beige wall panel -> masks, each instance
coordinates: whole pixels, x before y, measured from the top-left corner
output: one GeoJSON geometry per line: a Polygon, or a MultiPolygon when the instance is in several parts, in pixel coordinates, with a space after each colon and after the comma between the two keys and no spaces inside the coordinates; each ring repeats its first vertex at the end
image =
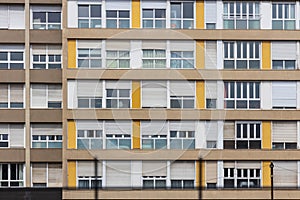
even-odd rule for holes
{"type": "Polygon", "coordinates": [[[0,77],[0,82],[3,83],[24,83],[25,81],[25,70],[1,70],[0,77]]]}
{"type": "MultiPolygon", "coordinates": [[[[12,43],[16,44],[23,43],[24,45],[25,41],[25,31],[23,30],[1,30],[0,33],[0,43],[12,43]]],[[[8,0],[9,4],[11,2],[8,0]]]]}
{"type": "Polygon", "coordinates": [[[11,123],[9,122],[24,123],[25,121],[25,110],[23,109],[1,109],[0,112],[0,122],[3,123],[11,123]]]}
{"type": "Polygon", "coordinates": [[[61,44],[62,42],[62,31],[60,30],[30,30],[30,43],[37,44],[61,44]]]}
{"type": "Polygon", "coordinates": [[[58,122],[58,123],[62,122],[62,110],[60,109],[31,109],[30,112],[30,119],[31,123],[39,122],[48,123],[53,123],[58,122]]]}
{"type": "Polygon", "coordinates": [[[33,83],[62,83],[62,70],[56,69],[51,70],[47,69],[48,70],[30,70],[30,82],[33,83]]]}
{"type": "Polygon", "coordinates": [[[21,149],[0,149],[0,154],[1,162],[25,162],[25,149],[23,149],[19,148],[21,149]]]}
{"type": "Polygon", "coordinates": [[[62,149],[31,149],[30,152],[30,161],[33,162],[62,162],[62,149]]]}

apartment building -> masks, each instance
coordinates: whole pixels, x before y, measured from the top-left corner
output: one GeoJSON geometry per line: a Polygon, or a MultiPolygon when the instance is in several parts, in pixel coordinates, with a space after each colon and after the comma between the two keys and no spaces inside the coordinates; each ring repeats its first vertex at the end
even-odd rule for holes
{"type": "Polygon", "coordinates": [[[0,0],[0,184],[0,194],[21,198],[37,195],[57,199],[94,199],[96,187],[98,199],[243,199],[270,199],[271,173],[270,163],[274,163],[274,195],[276,199],[299,199],[300,173],[299,147],[300,141],[300,86],[299,57],[300,1],[240,1],[200,0],[0,0]]]}

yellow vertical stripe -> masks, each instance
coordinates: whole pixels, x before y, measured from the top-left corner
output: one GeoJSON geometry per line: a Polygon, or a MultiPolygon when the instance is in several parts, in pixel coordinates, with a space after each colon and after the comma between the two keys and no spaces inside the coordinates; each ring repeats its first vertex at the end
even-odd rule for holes
{"type": "Polygon", "coordinates": [[[205,107],[205,85],[204,81],[197,81],[196,84],[196,108],[200,109],[204,109],[205,107]]]}
{"type": "Polygon", "coordinates": [[[271,135],[271,121],[263,121],[262,124],[262,149],[271,149],[272,147],[271,140],[272,142],[271,135]]]}
{"type": "Polygon", "coordinates": [[[140,121],[134,121],[133,124],[133,139],[132,137],[133,145],[133,149],[140,149],[140,121]]]}
{"type": "Polygon", "coordinates": [[[204,69],[205,67],[205,46],[204,41],[197,41],[196,44],[196,68],[199,69],[204,69]]]}
{"type": "Polygon", "coordinates": [[[132,28],[138,28],[142,27],[140,25],[140,0],[132,0],[132,28]]]}
{"type": "Polygon", "coordinates": [[[132,108],[141,108],[141,94],[140,85],[140,81],[132,81],[132,108]]]}
{"type": "Polygon", "coordinates": [[[196,180],[195,182],[195,186],[198,187],[200,186],[200,182],[203,188],[206,184],[205,183],[205,163],[206,162],[202,161],[201,170],[201,181],[200,178],[200,162],[198,161],[196,161],[195,166],[195,176],[196,180]]]}
{"type": "Polygon", "coordinates": [[[262,186],[265,187],[270,187],[271,185],[271,178],[270,176],[271,170],[269,166],[271,162],[269,161],[263,161],[262,164],[263,164],[262,171],[262,178],[263,178],[262,182],[262,186]]]}
{"type": "Polygon", "coordinates": [[[197,0],[196,3],[196,28],[199,29],[204,29],[204,1],[202,0],[197,0]]]}
{"type": "Polygon", "coordinates": [[[76,65],[76,40],[68,40],[68,68],[74,68],[78,67],[76,65]]]}
{"type": "Polygon", "coordinates": [[[199,161],[196,161],[195,164],[195,175],[196,181],[195,182],[195,186],[198,187],[200,186],[200,176],[199,169],[200,165],[199,167],[199,161]]]}
{"type": "Polygon", "coordinates": [[[69,121],[68,122],[68,142],[67,140],[68,144],[68,149],[75,149],[76,147],[76,126],[75,121],[71,120],[69,121]]]}
{"type": "Polygon", "coordinates": [[[271,69],[271,42],[269,41],[263,41],[262,44],[262,69],[264,70],[271,69]]]}
{"type": "Polygon", "coordinates": [[[73,188],[77,187],[76,186],[76,162],[74,161],[69,161],[68,164],[68,175],[67,173],[68,177],[68,187],[73,188]]]}

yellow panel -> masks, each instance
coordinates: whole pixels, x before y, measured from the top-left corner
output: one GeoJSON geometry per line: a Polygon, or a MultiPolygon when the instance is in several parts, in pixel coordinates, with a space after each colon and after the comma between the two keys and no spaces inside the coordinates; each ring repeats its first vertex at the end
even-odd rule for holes
{"type": "Polygon", "coordinates": [[[202,0],[197,0],[196,3],[196,28],[199,29],[204,29],[204,1],[202,0]]]}
{"type": "Polygon", "coordinates": [[[76,186],[76,162],[74,161],[69,161],[68,164],[68,187],[73,188],[77,187],[76,186]]]}
{"type": "Polygon", "coordinates": [[[263,162],[262,173],[262,186],[265,187],[270,187],[271,185],[271,179],[270,175],[271,171],[269,166],[271,162],[267,161],[263,161],[262,164],[263,162]]]}
{"type": "Polygon", "coordinates": [[[204,81],[197,81],[196,84],[196,108],[200,109],[204,109],[205,107],[205,85],[204,81]]]}
{"type": "Polygon", "coordinates": [[[141,14],[140,7],[140,0],[132,0],[132,28],[138,28],[142,27],[140,25],[140,18],[141,14]]]}
{"type": "Polygon", "coordinates": [[[272,141],[271,136],[271,122],[269,121],[263,121],[262,124],[262,149],[270,149],[272,148],[271,139],[272,141]]]}
{"type": "Polygon", "coordinates": [[[75,121],[71,120],[73,121],[69,120],[71,121],[68,121],[68,149],[75,149],[76,147],[76,126],[75,121]]]}
{"type": "Polygon", "coordinates": [[[205,46],[204,41],[196,41],[196,68],[199,69],[204,69],[205,67],[205,46]]]}
{"type": "Polygon", "coordinates": [[[76,68],[76,40],[68,40],[68,68],[76,68]]]}
{"type": "Polygon", "coordinates": [[[262,69],[265,70],[271,69],[271,42],[269,41],[263,41],[262,44],[262,69]]]}
{"type": "Polygon", "coordinates": [[[199,169],[199,161],[196,161],[195,166],[196,164],[195,169],[195,179],[196,177],[195,182],[195,186],[198,187],[199,187],[200,183],[199,182],[200,178],[199,169]]]}
{"type": "Polygon", "coordinates": [[[140,149],[140,121],[134,121],[133,124],[133,139],[132,137],[133,145],[133,149],[140,149]]]}
{"type": "MultiPolygon", "coordinates": [[[[200,171],[199,169],[200,165],[199,161],[196,161],[195,172],[195,179],[196,177],[195,186],[198,187],[200,186],[199,180],[200,182],[200,171]]],[[[201,184],[203,188],[206,184],[205,183],[205,162],[203,161],[202,160],[201,176],[201,184]]]]}
{"type": "Polygon", "coordinates": [[[132,108],[141,108],[141,96],[140,81],[132,81],[132,108]]]}

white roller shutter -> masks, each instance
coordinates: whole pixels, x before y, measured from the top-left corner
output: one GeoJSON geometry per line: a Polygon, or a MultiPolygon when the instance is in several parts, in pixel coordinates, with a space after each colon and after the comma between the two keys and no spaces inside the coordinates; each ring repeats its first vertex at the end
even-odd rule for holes
{"type": "Polygon", "coordinates": [[[98,49],[102,47],[102,41],[100,40],[78,40],[77,43],[77,48],[89,48],[93,49],[97,48],[98,49]]]}
{"type": "Polygon", "coordinates": [[[145,176],[167,176],[167,162],[163,161],[143,161],[142,164],[142,175],[145,176]]]}
{"type": "Polygon", "coordinates": [[[32,166],[32,181],[33,185],[35,183],[45,183],[43,184],[47,183],[47,164],[45,163],[33,163],[32,166]]]}
{"type": "Polygon", "coordinates": [[[296,60],[297,56],[297,43],[295,42],[272,42],[272,59],[283,60],[296,60]]]}
{"type": "Polygon", "coordinates": [[[166,41],[164,40],[143,40],[142,43],[142,49],[160,49],[165,50],[167,48],[166,43],[166,41]]]}
{"type": "Polygon", "coordinates": [[[12,29],[25,29],[25,15],[24,6],[13,5],[10,5],[9,8],[9,28],[12,29]]]}
{"type": "Polygon", "coordinates": [[[194,51],[194,41],[177,41],[179,40],[173,41],[171,39],[170,44],[170,50],[173,51],[194,51]]]}
{"type": "Polygon", "coordinates": [[[272,122],[272,141],[275,142],[297,142],[297,122],[286,121],[284,122],[272,122]]]}
{"type": "Polygon", "coordinates": [[[77,130],[103,130],[103,121],[91,120],[77,120],[76,123],[77,130]]]}
{"type": "Polygon", "coordinates": [[[170,96],[195,96],[195,82],[191,81],[170,81],[170,96]]]}
{"type": "Polygon", "coordinates": [[[3,103],[7,103],[8,101],[8,85],[6,84],[0,84],[0,102],[3,103]]]}
{"type": "Polygon", "coordinates": [[[62,164],[48,164],[48,187],[62,187],[62,176],[63,178],[62,169],[62,164]]]}
{"type": "Polygon", "coordinates": [[[31,104],[32,108],[46,108],[47,106],[47,89],[46,91],[47,85],[46,85],[35,84],[31,86],[31,104]]]}
{"type": "Polygon", "coordinates": [[[298,183],[298,176],[297,163],[295,160],[294,162],[290,161],[275,161],[274,163],[273,161],[274,167],[274,186],[277,187],[297,187],[298,183]]]}
{"type": "Polygon", "coordinates": [[[80,97],[102,97],[103,90],[102,81],[96,80],[78,80],[77,83],[77,96],[80,97]]]}
{"type": "Polygon", "coordinates": [[[170,169],[171,169],[171,181],[172,179],[175,180],[177,179],[182,180],[194,180],[195,178],[195,163],[193,162],[182,161],[172,162],[170,169]]]}
{"type": "Polygon", "coordinates": [[[215,41],[206,41],[205,44],[205,68],[208,69],[217,69],[217,42],[215,41]]]}
{"type": "Polygon", "coordinates": [[[153,8],[162,9],[166,9],[167,7],[167,1],[165,0],[154,0],[156,1],[150,0],[142,0],[141,2],[142,8],[149,8],[149,9],[153,8]]]}
{"type": "Polygon", "coordinates": [[[206,175],[206,183],[217,183],[218,179],[217,174],[217,161],[206,161],[206,165],[205,169],[206,175]]]}
{"type": "Polygon", "coordinates": [[[297,101],[297,95],[296,82],[287,82],[279,81],[275,82],[276,81],[272,82],[272,102],[273,108],[276,107],[289,107],[296,108],[297,101]]]}
{"type": "Polygon", "coordinates": [[[173,122],[171,121],[169,125],[170,129],[170,131],[195,131],[195,121],[183,121],[177,122],[179,121],[173,121],[173,122]]]}
{"type": "Polygon", "coordinates": [[[261,162],[251,162],[240,161],[236,162],[236,168],[241,169],[260,169],[261,167],[261,162]]]}
{"type": "MultiPolygon", "coordinates": [[[[94,162],[92,161],[78,161],[77,164],[77,177],[80,176],[95,176],[95,169],[94,162]]],[[[98,173],[97,171],[98,176],[102,176],[102,162],[98,162],[98,173]]]]}
{"type": "Polygon", "coordinates": [[[227,168],[235,168],[235,162],[229,161],[224,161],[223,163],[223,167],[224,169],[227,168]]]}
{"type": "Polygon", "coordinates": [[[0,29],[7,29],[8,27],[8,6],[6,5],[0,5],[0,29]]]}
{"type": "Polygon", "coordinates": [[[235,138],[235,126],[234,122],[230,121],[226,121],[224,124],[223,128],[223,132],[224,136],[223,135],[224,140],[234,140],[235,138]]]}
{"type": "Polygon", "coordinates": [[[40,6],[35,5],[31,6],[32,11],[40,12],[41,11],[53,12],[57,12],[61,11],[61,6],[40,6]]]}
{"type": "Polygon", "coordinates": [[[168,133],[168,123],[165,121],[142,121],[141,124],[141,134],[144,135],[167,135],[168,133]]]}
{"type": "Polygon", "coordinates": [[[106,81],[106,89],[131,89],[131,82],[129,81],[106,81]]]}
{"type": "Polygon", "coordinates": [[[105,133],[108,134],[131,134],[132,130],[132,126],[131,121],[106,121],[105,124],[105,133]]]}
{"type": "Polygon", "coordinates": [[[204,12],[205,10],[205,23],[216,23],[217,21],[217,5],[216,1],[206,0],[204,3],[205,7],[204,12]]]}
{"type": "Polygon", "coordinates": [[[60,55],[62,54],[62,47],[59,45],[48,45],[48,54],[51,55],[53,54],[60,55]]]}
{"type": "Polygon", "coordinates": [[[31,127],[32,135],[62,135],[62,125],[60,124],[32,124],[31,127]]]}
{"type": "Polygon", "coordinates": [[[105,2],[106,10],[129,10],[131,9],[131,5],[130,1],[118,0],[106,0],[105,2]]]}
{"type": "Polygon", "coordinates": [[[206,91],[205,92],[206,98],[213,99],[217,99],[217,81],[206,81],[205,83],[205,87],[206,91]]]}
{"type": "Polygon", "coordinates": [[[130,40],[106,40],[106,50],[130,50],[130,40]]]}
{"type": "Polygon", "coordinates": [[[143,81],[142,84],[142,107],[167,107],[167,85],[166,81],[143,81]]]}
{"type": "Polygon", "coordinates": [[[9,125],[7,124],[0,124],[0,134],[8,134],[9,132],[9,125]]]}
{"type": "Polygon", "coordinates": [[[48,101],[62,101],[62,90],[61,85],[48,85],[48,101]]]}
{"type": "Polygon", "coordinates": [[[10,147],[13,148],[24,148],[24,125],[16,124],[11,124],[10,127],[10,147]]]}
{"type": "Polygon", "coordinates": [[[129,161],[107,161],[106,164],[106,186],[109,187],[131,187],[131,162],[129,161]]]}
{"type": "Polygon", "coordinates": [[[22,103],[24,99],[23,90],[24,92],[23,85],[19,84],[11,84],[10,87],[10,102],[18,103],[22,103]]]}
{"type": "Polygon", "coordinates": [[[217,121],[208,121],[208,123],[207,121],[205,125],[206,133],[206,137],[208,141],[217,141],[218,135],[218,125],[217,121]]]}
{"type": "Polygon", "coordinates": [[[32,54],[34,55],[35,54],[46,54],[46,45],[33,45],[31,46],[32,50],[32,54]]]}

